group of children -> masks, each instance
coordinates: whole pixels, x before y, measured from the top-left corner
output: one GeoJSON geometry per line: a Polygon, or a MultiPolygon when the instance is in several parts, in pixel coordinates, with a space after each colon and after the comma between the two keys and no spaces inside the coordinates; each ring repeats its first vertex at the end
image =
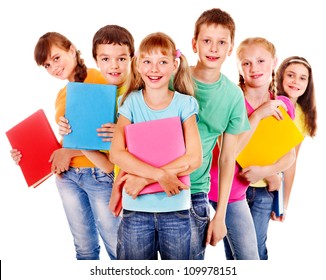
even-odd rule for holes
{"type": "MultiPolygon", "coordinates": [[[[240,43],[236,53],[239,73],[239,86],[234,83],[221,73],[221,67],[234,48],[235,24],[229,13],[216,8],[202,12],[196,23],[191,47],[198,58],[195,66],[189,66],[186,58],[167,34],[160,32],[150,34],[143,39],[135,53],[133,36],[125,28],[115,25],[107,25],[97,31],[93,39],[93,56],[100,71],[87,68],[75,46],[63,35],[53,32],[46,33],[39,40],[35,48],[35,61],[54,77],[72,82],[112,84],[117,86],[118,106],[117,123],[104,123],[97,133],[105,141],[113,141],[109,153],[101,151],[84,151],[62,148],[55,151],[51,157],[53,171],[74,241],[77,259],[100,259],[99,234],[111,259],[128,260],[151,260],[160,258],[170,260],[204,260],[207,244],[214,246],[223,239],[227,259],[246,260],[268,259],[266,242],[269,219],[284,220],[285,214],[280,219],[272,213],[273,190],[279,189],[282,178],[279,174],[284,172],[285,196],[285,209],[287,207],[295,173],[295,164],[300,145],[270,166],[251,166],[242,170],[235,160],[237,155],[248,142],[260,120],[272,115],[279,120],[283,118],[279,108],[283,107],[300,128],[304,135],[314,136],[316,132],[316,108],[311,66],[304,58],[295,56],[286,59],[276,71],[277,59],[274,44],[263,38],[249,38],[240,43]],[[162,167],[154,167],[138,159],[128,152],[124,135],[124,127],[129,124],[177,116],[181,118],[186,150],[184,155],[162,167]],[[138,196],[139,192],[151,182],[159,182],[164,192],[138,196]],[[177,177],[190,174],[190,186],[185,185],[177,177]],[[118,215],[117,209],[121,195],[123,204],[122,215],[118,215]],[[211,219],[210,204],[216,211],[211,219]]],[[[56,120],[61,136],[72,131],[65,114],[66,86],[58,94],[56,102],[56,120]]],[[[14,148],[10,153],[17,164],[22,155],[14,148]]]]}

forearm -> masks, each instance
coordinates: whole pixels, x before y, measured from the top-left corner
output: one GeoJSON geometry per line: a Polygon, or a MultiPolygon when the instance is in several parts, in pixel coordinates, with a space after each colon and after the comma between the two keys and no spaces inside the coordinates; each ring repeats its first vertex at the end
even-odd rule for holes
{"type": "Polygon", "coordinates": [[[218,191],[219,195],[218,196],[217,207],[215,215],[216,216],[220,219],[225,219],[227,206],[234,175],[234,171],[235,165],[234,161],[230,160],[226,160],[224,161],[220,159],[219,162],[219,177],[218,175],[219,180],[218,184],[219,188],[218,191]]]}
{"type": "Polygon", "coordinates": [[[288,207],[290,196],[292,189],[293,184],[295,176],[296,168],[296,161],[290,168],[284,171],[284,206],[286,210],[288,207]]]}
{"type": "Polygon", "coordinates": [[[99,151],[91,150],[82,150],[81,152],[97,167],[101,169],[103,172],[108,173],[112,172],[112,171],[114,167],[113,163],[111,163],[107,155],[108,154],[103,153],[99,151]]]}
{"type": "Polygon", "coordinates": [[[154,167],[142,161],[135,157],[126,150],[120,150],[113,153],[111,150],[110,159],[114,164],[118,165],[121,169],[127,173],[136,175],[141,177],[150,179],[154,181],[158,181],[158,179],[162,174],[162,169],[154,167]]]}

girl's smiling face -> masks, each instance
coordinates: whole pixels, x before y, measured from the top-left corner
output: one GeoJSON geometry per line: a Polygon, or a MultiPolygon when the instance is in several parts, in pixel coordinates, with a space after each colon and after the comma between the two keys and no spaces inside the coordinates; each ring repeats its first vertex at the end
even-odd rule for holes
{"type": "Polygon", "coordinates": [[[282,84],[284,91],[287,95],[292,101],[296,101],[300,96],[304,94],[308,85],[309,79],[309,72],[307,68],[307,67],[300,63],[291,63],[285,70],[283,76],[283,82],[282,84]]]}

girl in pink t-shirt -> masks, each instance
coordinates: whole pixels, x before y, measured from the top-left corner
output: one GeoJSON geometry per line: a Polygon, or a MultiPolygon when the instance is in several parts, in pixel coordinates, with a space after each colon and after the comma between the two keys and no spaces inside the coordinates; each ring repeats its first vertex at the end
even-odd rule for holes
{"type": "MultiPolygon", "coordinates": [[[[238,153],[246,145],[256,128],[260,120],[272,115],[279,120],[283,117],[278,107],[281,106],[286,109],[291,118],[294,118],[294,108],[289,99],[285,97],[276,97],[274,81],[274,70],[277,62],[274,45],[263,38],[249,38],[240,44],[237,52],[238,66],[240,78],[240,86],[244,92],[247,111],[252,130],[242,134],[238,144],[238,153]]],[[[269,182],[269,189],[262,187],[269,197],[271,197],[270,191],[278,189],[280,186],[281,180],[277,173],[289,167],[294,159],[294,154],[292,151],[272,166],[252,166],[242,169],[236,162],[233,182],[229,199],[226,218],[227,222],[228,234],[224,239],[225,251],[227,259],[257,259],[261,258],[259,251],[260,240],[256,234],[258,223],[256,224],[246,200],[246,193],[250,184],[264,179],[269,182]]],[[[213,152],[213,162],[211,170],[211,189],[209,194],[210,202],[215,208],[218,195],[218,168],[217,164],[218,154],[219,154],[217,145],[213,152]]],[[[272,204],[268,202],[268,221],[272,207],[272,204]]]]}

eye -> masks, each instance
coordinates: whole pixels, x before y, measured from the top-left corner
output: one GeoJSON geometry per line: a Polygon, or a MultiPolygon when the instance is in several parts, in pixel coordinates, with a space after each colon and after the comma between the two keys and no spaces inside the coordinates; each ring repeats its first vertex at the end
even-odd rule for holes
{"type": "Polygon", "coordinates": [[[126,58],[122,57],[118,59],[120,60],[118,61],[122,62],[126,61],[126,58]]]}
{"type": "Polygon", "coordinates": [[[45,64],[42,66],[46,69],[50,67],[50,64],[45,64]]]}
{"type": "Polygon", "coordinates": [[[262,59],[260,59],[259,58],[258,63],[264,63],[266,61],[262,59]]]}
{"type": "Polygon", "coordinates": [[[219,42],[220,45],[225,45],[226,43],[226,42],[222,40],[220,41],[219,42]]]}
{"type": "Polygon", "coordinates": [[[211,41],[209,39],[205,39],[203,40],[204,44],[209,44],[211,41]]]}
{"type": "Polygon", "coordinates": [[[101,60],[105,62],[108,62],[109,58],[105,57],[104,56],[101,60]]]}
{"type": "Polygon", "coordinates": [[[251,64],[248,62],[244,62],[243,61],[242,66],[249,66],[251,64]]]}
{"type": "Polygon", "coordinates": [[[57,62],[58,60],[59,62],[60,56],[55,56],[57,57],[54,57],[53,61],[57,62]]]}

